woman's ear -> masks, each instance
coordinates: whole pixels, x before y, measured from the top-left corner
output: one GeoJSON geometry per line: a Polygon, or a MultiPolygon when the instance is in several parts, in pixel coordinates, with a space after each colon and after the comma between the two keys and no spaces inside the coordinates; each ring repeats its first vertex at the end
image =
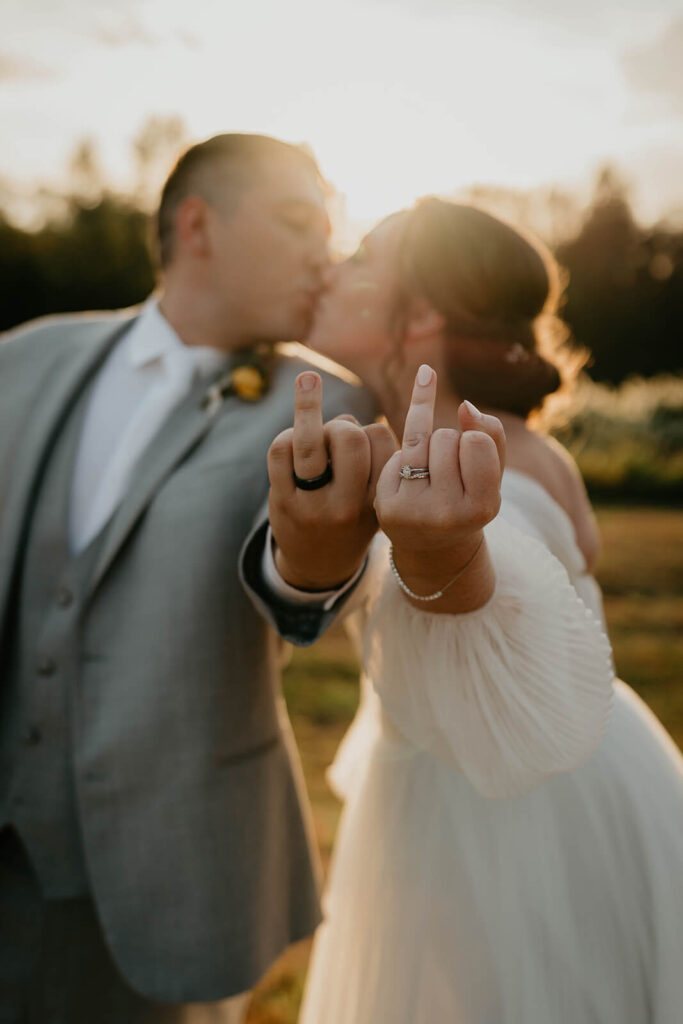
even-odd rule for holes
{"type": "Polygon", "coordinates": [[[436,337],[442,334],[446,324],[445,317],[440,313],[423,297],[417,297],[412,300],[405,320],[404,337],[407,342],[414,341],[425,341],[432,337],[436,337]]]}

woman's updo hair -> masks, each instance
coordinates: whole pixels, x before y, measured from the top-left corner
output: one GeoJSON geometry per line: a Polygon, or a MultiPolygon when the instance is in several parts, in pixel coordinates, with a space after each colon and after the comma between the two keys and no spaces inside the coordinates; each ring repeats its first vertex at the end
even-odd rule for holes
{"type": "Polygon", "coordinates": [[[525,418],[564,383],[557,365],[562,361],[557,350],[568,334],[557,313],[563,290],[559,267],[550,253],[539,243],[533,242],[504,222],[478,208],[430,197],[422,200],[406,212],[399,256],[399,275],[403,300],[415,295],[423,296],[445,318],[447,342],[446,356],[451,385],[459,396],[480,406],[512,412],[525,418]]]}

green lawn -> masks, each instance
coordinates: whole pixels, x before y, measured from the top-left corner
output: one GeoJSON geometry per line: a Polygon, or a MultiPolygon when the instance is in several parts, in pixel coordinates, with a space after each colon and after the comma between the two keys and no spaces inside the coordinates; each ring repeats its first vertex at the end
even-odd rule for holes
{"type": "Polygon", "coordinates": [[[683,512],[660,509],[634,509],[606,507],[597,511],[603,542],[603,554],[598,575],[604,594],[605,606],[618,674],[636,689],[657,715],[683,750],[683,512]]]}
{"type": "MultiPolygon", "coordinates": [[[[603,541],[603,555],[598,575],[602,588],[618,673],[640,693],[683,749],[683,599],[683,512],[657,508],[604,507],[597,510],[603,541]]],[[[312,648],[295,651],[285,676],[285,691],[305,771],[323,863],[327,865],[339,814],[339,805],[326,786],[324,775],[357,704],[357,662],[342,631],[337,628],[312,648]]],[[[291,949],[273,968],[258,990],[248,1019],[249,1024],[295,1024],[310,945],[307,941],[291,949]]]]}

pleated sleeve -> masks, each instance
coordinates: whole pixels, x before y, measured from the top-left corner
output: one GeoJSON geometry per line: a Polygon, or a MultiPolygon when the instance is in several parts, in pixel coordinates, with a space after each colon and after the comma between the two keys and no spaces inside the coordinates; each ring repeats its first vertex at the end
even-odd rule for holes
{"type": "Polygon", "coordinates": [[[578,596],[560,562],[540,543],[498,517],[485,531],[496,575],[495,592],[486,605],[473,612],[459,615],[437,614],[414,607],[399,589],[388,568],[382,570],[381,588],[370,614],[364,636],[364,661],[386,716],[412,744],[449,763],[465,775],[482,795],[493,798],[513,797],[530,790],[552,774],[569,770],[585,762],[596,750],[611,711],[614,674],[610,646],[600,621],[578,596]]]}

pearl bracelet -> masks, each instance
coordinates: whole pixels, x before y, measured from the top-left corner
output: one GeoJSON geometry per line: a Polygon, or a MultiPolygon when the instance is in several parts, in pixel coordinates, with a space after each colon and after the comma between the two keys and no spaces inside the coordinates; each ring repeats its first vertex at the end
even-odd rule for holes
{"type": "Polygon", "coordinates": [[[408,596],[416,600],[423,601],[433,601],[441,598],[447,589],[461,577],[466,570],[472,563],[477,555],[484,541],[483,535],[475,550],[459,571],[456,574],[443,588],[432,594],[424,596],[416,594],[409,588],[400,575],[394,561],[393,554],[393,545],[390,546],[389,555],[390,566],[393,574],[401,590],[408,596]]]}

